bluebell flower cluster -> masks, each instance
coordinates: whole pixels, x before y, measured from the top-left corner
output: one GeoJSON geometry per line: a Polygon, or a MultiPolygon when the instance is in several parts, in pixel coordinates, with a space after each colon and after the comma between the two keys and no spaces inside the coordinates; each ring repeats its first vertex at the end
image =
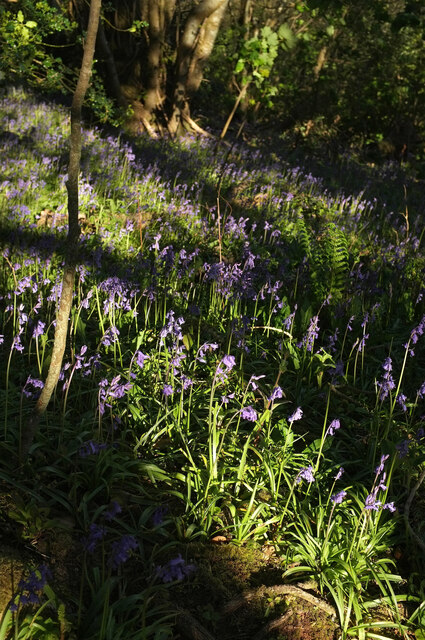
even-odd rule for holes
{"type": "Polygon", "coordinates": [[[177,581],[181,581],[192,574],[196,569],[195,564],[187,564],[182,557],[180,553],[176,557],[168,561],[166,565],[157,567],[156,572],[158,578],[165,583],[177,581]]]}
{"type": "Polygon", "coordinates": [[[129,534],[124,535],[118,540],[112,543],[110,556],[109,561],[111,568],[116,570],[124,563],[128,560],[132,552],[138,548],[138,544],[134,536],[129,534]]]}
{"type": "Polygon", "coordinates": [[[297,475],[295,480],[295,484],[299,484],[304,480],[309,483],[311,484],[311,483],[315,482],[314,471],[313,467],[310,464],[309,466],[301,469],[297,475]]]}
{"type": "Polygon", "coordinates": [[[388,396],[391,390],[395,389],[395,383],[391,373],[392,371],[392,359],[389,357],[387,357],[384,362],[382,366],[384,373],[383,377],[381,381],[377,383],[378,392],[378,396],[381,401],[385,400],[388,396]]]}
{"type": "Polygon", "coordinates": [[[396,509],[394,502],[384,503],[378,499],[379,492],[387,492],[387,487],[385,484],[386,479],[385,464],[390,455],[386,454],[381,456],[380,462],[375,471],[375,478],[371,493],[366,497],[364,509],[367,511],[378,511],[382,508],[395,513],[396,509]]]}
{"type": "Polygon", "coordinates": [[[242,419],[252,422],[256,421],[258,417],[258,415],[255,409],[251,406],[247,406],[247,407],[242,408],[240,412],[242,419]]]}
{"type": "Polygon", "coordinates": [[[42,564],[36,569],[30,572],[29,577],[25,580],[21,580],[18,585],[19,592],[13,599],[10,605],[10,611],[17,611],[19,605],[23,606],[28,605],[35,605],[40,603],[40,599],[41,593],[47,582],[51,577],[51,573],[49,568],[46,564],[42,564]]]}

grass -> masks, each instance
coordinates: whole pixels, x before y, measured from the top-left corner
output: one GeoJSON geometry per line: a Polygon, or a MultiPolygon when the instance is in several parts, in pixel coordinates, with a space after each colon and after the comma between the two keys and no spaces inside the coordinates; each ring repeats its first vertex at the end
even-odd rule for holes
{"type": "MultiPolygon", "coordinates": [[[[424,379],[423,210],[405,203],[403,192],[394,211],[386,205],[388,169],[358,192],[345,174],[345,192],[327,189],[326,181],[292,165],[283,153],[271,155],[246,147],[215,151],[211,142],[187,138],[178,142],[140,139],[132,143],[94,129],[86,129],[80,190],[81,227],[80,267],[61,378],[26,465],[18,465],[21,439],[49,364],[66,237],[66,153],[69,121],[67,111],[14,89],[0,101],[2,269],[0,277],[1,390],[1,518],[8,545],[25,550],[25,571],[13,582],[0,625],[0,638],[158,639],[193,636],[197,625],[228,639],[270,632],[280,624],[285,637],[316,638],[308,628],[313,615],[302,614],[313,596],[327,609],[323,638],[421,638],[425,635],[423,565],[424,379]],[[261,587],[272,590],[254,616],[230,621],[225,612],[235,594],[261,587]],[[253,569],[237,580],[234,556],[253,553],[253,569]],[[299,611],[305,629],[299,630],[287,611],[299,611]],[[215,594],[202,606],[196,593],[215,594]]],[[[397,202],[398,181],[410,185],[409,176],[394,172],[392,202],[397,202]]]]}

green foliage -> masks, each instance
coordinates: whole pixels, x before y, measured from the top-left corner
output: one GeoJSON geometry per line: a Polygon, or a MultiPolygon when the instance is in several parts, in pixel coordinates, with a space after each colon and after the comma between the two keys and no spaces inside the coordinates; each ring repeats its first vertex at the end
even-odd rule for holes
{"type": "Polygon", "coordinates": [[[67,88],[70,75],[70,71],[57,54],[60,48],[67,45],[46,42],[55,34],[60,33],[62,37],[72,34],[75,30],[76,25],[70,22],[64,11],[52,6],[45,0],[39,0],[35,3],[27,0],[22,0],[17,6],[11,5],[11,9],[0,8],[0,60],[3,71],[2,80],[11,83],[26,81],[40,89],[55,90],[67,88]]]}
{"type": "Polygon", "coordinates": [[[240,56],[236,64],[234,72],[236,74],[244,73],[242,83],[245,85],[253,83],[257,90],[258,96],[270,106],[272,104],[271,99],[277,92],[277,88],[272,82],[271,73],[279,51],[279,47],[289,49],[295,46],[296,39],[292,31],[288,25],[284,24],[279,27],[278,31],[274,31],[268,26],[263,27],[258,35],[243,42],[240,52],[240,56]]]}

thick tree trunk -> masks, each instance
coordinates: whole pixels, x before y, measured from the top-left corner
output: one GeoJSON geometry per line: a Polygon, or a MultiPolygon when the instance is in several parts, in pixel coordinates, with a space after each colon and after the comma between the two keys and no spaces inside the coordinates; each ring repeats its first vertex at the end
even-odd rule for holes
{"type": "Polygon", "coordinates": [[[47,407],[59,378],[65,348],[74,287],[78,241],[80,230],[78,219],[79,206],[78,181],[80,168],[81,150],[81,115],[84,98],[90,81],[101,7],[101,0],[91,0],[88,26],[81,68],[71,107],[71,120],[70,149],[67,186],[68,198],[68,226],[67,247],[59,308],[56,320],[55,335],[50,365],[44,387],[38,399],[32,416],[23,435],[20,454],[21,461],[26,459],[39,425],[40,419],[47,407]]]}
{"type": "Polygon", "coordinates": [[[212,51],[219,28],[230,0],[203,0],[194,7],[188,17],[180,40],[177,55],[177,62],[175,86],[172,99],[172,110],[168,128],[172,135],[178,134],[183,126],[183,121],[189,117],[189,98],[199,87],[202,80],[202,70],[212,51]]]}

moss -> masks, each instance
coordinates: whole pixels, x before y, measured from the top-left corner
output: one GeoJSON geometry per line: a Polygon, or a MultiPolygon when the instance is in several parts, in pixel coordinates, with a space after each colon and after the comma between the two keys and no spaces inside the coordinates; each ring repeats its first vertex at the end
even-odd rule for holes
{"type": "Polygon", "coordinates": [[[19,582],[23,576],[25,568],[25,559],[19,551],[9,546],[2,545],[0,548],[0,618],[13,596],[17,591],[17,587],[19,582]]]}

